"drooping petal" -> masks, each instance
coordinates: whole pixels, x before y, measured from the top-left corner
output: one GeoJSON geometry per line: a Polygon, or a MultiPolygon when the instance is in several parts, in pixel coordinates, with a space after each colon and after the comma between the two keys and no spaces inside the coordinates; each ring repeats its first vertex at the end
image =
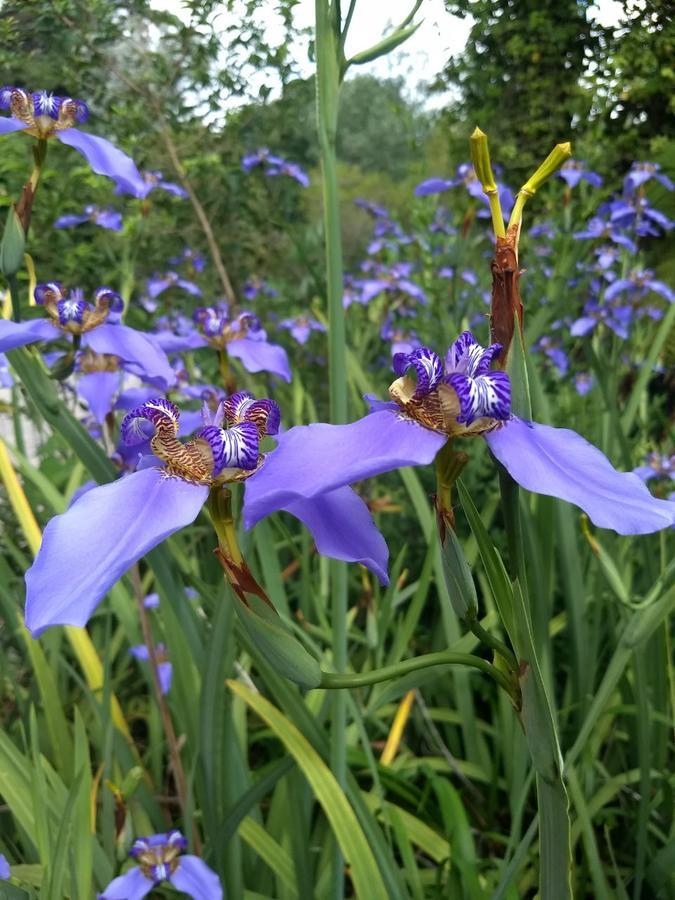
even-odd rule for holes
{"type": "Polygon", "coordinates": [[[420,347],[409,353],[396,353],[393,358],[393,371],[400,376],[404,376],[410,368],[414,368],[417,379],[417,384],[413,397],[420,398],[434,390],[440,382],[443,375],[443,363],[438,354],[426,347],[420,347]]]}
{"type": "Polygon", "coordinates": [[[62,332],[45,319],[33,319],[17,323],[12,321],[0,319],[0,352],[6,352],[41,340],[52,341],[62,336],[62,332]]]}
{"type": "Polygon", "coordinates": [[[154,887],[153,881],[145,877],[140,867],[135,866],[122,875],[114,879],[104,890],[99,896],[99,900],[140,900],[148,894],[154,887]]]}
{"type": "Polygon", "coordinates": [[[115,325],[104,323],[83,335],[83,345],[89,346],[97,352],[117,355],[126,362],[135,365],[150,378],[163,380],[164,387],[174,385],[176,376],[165,353],[151,337],[126,325],[119,324],[115,325]]]}
{"type": "Polygon", "coordinates": [[[110,177],[126,192],[138,197],[142,196],[145,189],[145,184],[132,159],[126,154],[104,138],[84,132],[74,128],[70,128],[56,132],[56,136],[60,142],[77,150],[86,158],[92,170],[96,173],[110,177]]]}
{"type": "Polygon", "coordinates": [[[389,552],[385,541],[375,524],[365,502],[350,487],[343,487],[325,494],[318,495],[308,500],[297,500],[285,507],[286,511],[300,520],[313,536],[318,552],[324,556],[349,562],[361,563],[372,571],[383,585],[389,584],[387,569],[389,552]]]}
{"type": "Polygon", "coordinates": [[[178,866],[169,879],[174,886],[196,900],[222,900],[223,896],[222,885],[216,873],[211,870],[201,858],[191,855],[180,856],[178,866]]]}
{"type": "Polygon", "coordinates": [[[89,215],[79,215],[70,214],[59,217],[52,226],[58,229],[62,229],[74,227],[89,221],[89,215]]]}
{"type": "Polygon", "coordinates": [[[185,335],[177,335],[167,331],[154,333],[153,339],[164,352],[168,354],[176,353],[200,348],[208,346],[208,342],[198,332],[193,331],[185,335]]]}
{"type": "Polygon", "coordinates": [[[414,190],[415,196],[426,196],[432,194],[446,191],[455,185],[455,182],[446,179],[436,178],[430,178],[417,185],[414,190]]]}
{"type": "Polygon", "coordinates": [[[287,355],[285,350],[281,346],[263,341],[259,341],[246,338],[241,338],[230,342],[227,346],[228,353],[231,357],[239,359],[248,372],[254,373],[266,371],[276,375],[285,381],[290,382],[292,377],[287,355]]]}
{"type": "Polygon", "coordinates": [[[105,594],[130,566],[169,535],[194,521],[208,495],[208,487],[189,483],[179,478],[167,478],[162,471],[153,468],[143,470],[87,492],[64,513],[53,518],[45,529],[41,547],[33,564],[26,574],[26,624],[35,638],[50,625],[65,624],[84,626],[105,594]]]}
{"type": "Polygon", "coordinates": [[[344,425],[315,424],[295,427],[278,436],[278,448],[268,455],[260,470],[246,481],[244,521],[247,528],[263,517],[300,499],[306,499],[399,467],[430,463],[448,438],[444,435],[426,428],[394,411],[385,409],[368,415],[352,423],[344,425]]]}
{"type": "Polygon", "coordinates": [[[626,535],[651,533],[675,524],[675,504],[652,496],[645,484],[634,473],[618,472],[600,450],[573,431],[525,421],[514,417],[502,427],[485,435],[492,452],[520,485],[531,491],[565,500],[582,508],[594,524],[626,535]]]}
{"type": "Polygon", "coordinates": [[[0,135],[27,129],[30,126],[20,120],[10,117],[0,117],[0,135]]]}
{"type": "Polygon", "coordinates": [[[113,408],[113,398],[120,385],[120,376],[118,372],[93,372],[82,375],[79,379],[77,385],[78,394],[86,401],[92,414],[98,423],[103,423],[107,415],[113,408]]]}

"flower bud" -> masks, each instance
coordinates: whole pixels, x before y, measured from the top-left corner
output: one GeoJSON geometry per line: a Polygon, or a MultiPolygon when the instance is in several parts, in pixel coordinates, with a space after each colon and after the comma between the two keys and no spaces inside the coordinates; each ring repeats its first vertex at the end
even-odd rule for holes
{"type": "Polygon", "coordinates": [[[497,185],[491,167],[487,135],[478,127],[476,127],[470,138],[470,146],[471,158],[475,173],[482,186],[484,192],[489,193],[497,191],[497,185]]]}
{"type": "Polygon", "coordinates": [[[8,214],[0,247],[0,270],[7,278],[17,274],[22,266],[26,240],[25,233],[15,206],[13,204],[8,214]]]}
{"type": "Polygon", "coordinates": [[[561,167],[572,155],[572,147],[570,141],[565,143],[557,144],[541,165],[522,187],[520,191],[532,194],[534,194],[547,179],[558,171],[561,167]]]}

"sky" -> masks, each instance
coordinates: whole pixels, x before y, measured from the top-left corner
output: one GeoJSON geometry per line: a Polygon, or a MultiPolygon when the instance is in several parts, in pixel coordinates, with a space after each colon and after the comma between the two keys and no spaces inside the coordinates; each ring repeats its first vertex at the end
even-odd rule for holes
{"type": "MultiPolygon", "coordinates": [[[[422,22],[415,34],[398,50],[373,62],[351,69],[351,74],[372,74],[382,78],[402,75],[413,97],[418,84],[431,82],[451,55],[461,53],[466,44],[472,24],[470,17],[464,19],[448,14],[443,0],[424,0],[414,20],[422,22]]],[[[363,51],[377,42],[409,14],[415,0],[357,0],[356,6],[346,46],[347,56],[363,51]]],[[[275,43],[282,39],[283,31],[274,0],[259,0],[258,18],[266,25],[270,42],[275,43]]],[[[617,24],[623,6],[617,0],[597,0],[591,15],[605,26],[617,24]]],[[[300,0],[295,11],[296,24],[303,29],[313,26],[315,0],[300,0]]],[[[306,77],[312,74],[314,67],[308,57],[306,41],[297,46],[295,54],[301,76],[306,77]]],[[[151,0],[155,8],[169,11],[187,21],[181,0],[151,0]]],[[[445,106],[449,97],[446,93],[424,98],[424,105],[428,108],[445,106]]]]}

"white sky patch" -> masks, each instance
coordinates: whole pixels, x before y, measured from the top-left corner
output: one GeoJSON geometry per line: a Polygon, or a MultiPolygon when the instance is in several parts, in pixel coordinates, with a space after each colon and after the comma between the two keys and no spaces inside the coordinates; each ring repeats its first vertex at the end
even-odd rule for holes
{"type": "MultiPolygon", "coordinates": [[[[372,74],[379,78],[404,77],[407,97],[421,100],[426,108],[443,108],[456,93],[452,91],[426,96],[419,89],[431,83],[442,70],[449,57],[461,53],[465,47],[473,22],[471,17],[461,18],[447,13],[443,0],[424,0],[413,21],[422,23],[416,32],[397,50],[372,62],[350,68],[347,78],[361,74],[372,74]]],[[[356,6],[346,45],[347,56],[362,52],[378,42],[406,18],[415,0],[357,0],[356,6]]],[[[264,26],[270,46],[278,45],[285,37],[282,20],[276,9],[276,0],[260,0],[254,14],[257,22],[264,26]]],[[[256,71],[251,73],[249,97],[222,97],[223,109],[231,109],[252,101],[264,85],[271,89],[270,100],[280,96],[280,85],[274,81],[272,72],[256,71]]],[[[617,0],[597,0],[589,10],[589,16],[605,27],[616,26],[621,17],[623,4],[617,0]]],[[[308,54],[309,39],[303,38],[296,42],[293,51],[299,75],[304,78],[313,75],[315,67],[308,54]]],[[[298,28],[309,29],[314,25],[315,0],[300,0],[294,10],[295,23],[298,28]]],[[[190,15],[180,0],[150,0],[154,8],[168,11],[187,23],[190,15]]],[[[217,14],[221,26],[238,22],[241,14],[219,10],[217,14]]],[[[349,6],[344,0],[343,11],[349,6]]]]}

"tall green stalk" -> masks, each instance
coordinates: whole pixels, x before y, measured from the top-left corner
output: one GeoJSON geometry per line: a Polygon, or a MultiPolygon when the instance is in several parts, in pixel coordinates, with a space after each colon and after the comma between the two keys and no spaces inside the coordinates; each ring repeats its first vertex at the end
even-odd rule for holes
{"type": "MultiPolygon", "coordinates": [[[[338,188],[336,164],[336,142],[339,92],[342,76],[341,16],[339,2],[316,0],[316,9],[317,122],[322,168],[327,297],[329,328],[328,344],[330,421],[337,424],[347,422],[346,337],[343,297],[343,269],[338,188]]],[[[347,663],[347,619],[348,597],[347,568],[345,563],[333,561],[331,565],[331,597],[333,665],[338,673],[345,671],[347,663]]],[[[333,698],[330,763],[334,775],[341,788],[346,787],[347,769],[346,740],[347,696],[338,690],[333,698]]],[[[344,859],[336,841],[333,862],[332,895],[338,900],[344,896],[344,859]]]]}

